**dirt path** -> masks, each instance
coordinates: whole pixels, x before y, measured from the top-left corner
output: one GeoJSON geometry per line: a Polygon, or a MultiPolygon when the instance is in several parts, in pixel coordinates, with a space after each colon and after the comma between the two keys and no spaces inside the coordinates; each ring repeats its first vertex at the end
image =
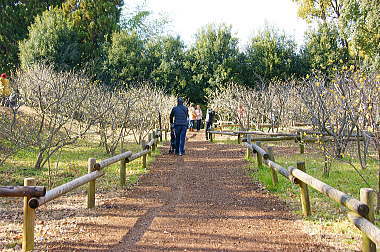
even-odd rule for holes
{"type": "Polygon", "coordinates": [[[213,144],[203,141],[204,134],[192,134],[186,146],[186,155],[181,157],[167,154],[168,146],[162,148],[163,155],[159,156],[148,174],[144,176],[135,188],[111,199],[100,199],[98,209],[88,213],[91,217],[76,218],[77,232],[72,234],[73,239],[52,242],[42,241],[49,250],[122,251],[308,251],[337,250],[323,245],[303,232],[299,224],[284,203],[263,190],[259,184],[254,182],[246,175],[243,167],[247,165],[243,158],[244,152],[243,148],[237,145],[213,144]]]}

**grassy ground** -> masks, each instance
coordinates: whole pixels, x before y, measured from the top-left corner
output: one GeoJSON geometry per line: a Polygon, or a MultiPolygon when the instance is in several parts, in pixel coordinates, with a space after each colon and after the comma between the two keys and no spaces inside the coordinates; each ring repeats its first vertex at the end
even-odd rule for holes
{"type": "MultiPolygon", "coordinates": [[[[333,161],[331,166],[330,177],[323,177],[324,158],[316,144],[307,144],[305,147],[305,154],[299,154],[299,145],[291,141],[285,141],[283,142],[271,142],[263,143],[264,149],[272,145],[276,163],[286,168],[292,166],[296,167],[296,163],[301,161],[305,162],[306,170],[308,174],[341,191],[351,195],[357,199],[360,199],[360,188],[366,188],[370,187],[377,190],[377,176],[378,162],[373,158],[368,158],[367,169],[362,170],[357,159],[345,157],[343,161],[333,161]],[[369,187],[359,175],[346,161],[351,161],[370,185],[369,187]]],[[[343,243],[360,246],[360,231],[347,219],[347,209],[319,192],[309,187],[312,215],[304,219],[310,228],[322,228],[324,232],[331,232],[336,234],[337,238],[341,239],[343,243]]],[[[266,165],[258,168],[256,154],[251,158],[249,158],[250,163],[249,168],[249,174],[253,179],[258,180],[264,185],[267,190],[277,195],[291,205],[297,215],[302,216],[302,211],[300,201],[299,187],[293,184],[287,179],[278,174],[279,182],[276,186],[273,185],[270,171],[266,165]]],[[[217,135],[216,143],[220,142],[227,143],[237,143],[236,137],[223,137],[217,135]]],[[[377,227],[380,225],[380,214],[375,215],[377,227]]],[[[353,148],[352,152],[354,155],[355,151],[353,148]]]]}
{"type": "MultiPolygon", "coordinates": [[[[39,170],[33,168],[37,153],[35,149],[30,149],[19,152],[16,156],[8,160],[5,165],[0,167],[1,180],[0,185],[23,185],[24,178],[29,177],[34,177],[40,185],[48,186],[50,180],[50,188],[55,187],[87,173],[87,163],[89,158],[95,158],[99,161],[111,157],[92,139],[83,139],[73,146],[65,147],[51,159],[49,172],[48,164],[47,166],[39,170]]],[[[56,229],[64,224],[59,222],[67,218],[69,219],[77,214],[86,216],[97,211],[86,208],[86,192],[87,186],[84,185],[54,200],[43,206],[38,210],[37,219],[37,224],[35,229],[36,241],[45,237],[46,233],[41,231],[42,229],[51,230],[53,237],[56,229]],[[54,209],[62,209],[59,211],[54,211],[54,209]],[[44,224],[42,220],[47,221],[44,224]]],[[[96,204],[100,205],[109,198],[122,197],[127,190],[139,181],[140,176],[148,172],[149,166],[154,160],[156,155],[160,154],[158,148],[151,156],[147,158],[147,169],[142,168],[142,158],[137,159],[127,164],[127,180],[124,187],[120,186],[119,162],[105,168],[104,167],[105,175],[96,180],[96,204]]],[[[0,198],[0,251],[18,251],[21,249],[22,236],[22,198],[0,198]]],[[[134,143],[130,143],[123,147],[126,150],[131,150],[134,154],[140,150],[140,146],[134,143]]],[[[116,153],[120,153],[119,149],[116,153]]]]}
{"type": "MultiPolygon", "coordinates": [[[[332,162],[330,176],[325,178],[323,174],[324,159],[315,144],[306,146],[305,154],[299,154],[298,144],[287,142],[289,143],[275,143],[265,144],[264,146],[272,146],[274,149],[276,163],[284,167],[296,166],[296,163],[301,161],[305,162],[306,168],[308,174],[341,191],[351,195],[357,199],[359,199],[360,188],[367,188],[368,186],[354,169],[347,163],[340,161],[336,161],[332,162]]],[[[313,224],[317,224],[322,226],[327,230],[338,234],[342,234],[343,242],[349,244],[358,242],[360,233],[349,221],[347,217],[347,209],[319,192],[309,187],[312,215],[304,220],[313,224]]],[[[301,216],[302,214],[299,199],[299,189],[297,185],[291,184],[289,180],[279,175],[279,185],[273,186],[269,168],[264,165],[263,167],[257,167],[257,162],[255,156],[251,158],[250,175],[254,178],[260,180],[266,187],[270,191],[291,203],[294,207],[296,213],[301,216]]],[[[371,188],[377,189],[377,164],[375,160],[369,158],[367,170],[361,170],[358,160],[350,160],[360,171],[360,172],[370,185],[371,188]]],[[[376,215],[377,220],[376,224],[379,225],[379,215],[376,215]]]]}
{"type": "MultiPolygon", "coordinates": [[[[33,169],[37,154],[36,149],[30,149],[21,151],[14,157],[8,160],[5,165],[0,167],[0,173],[2,176],[1,185],[23,185],[24,178],[29,177],[34,177],[37,181],[38,185],[43,185],[51,188],[72,180],[87,173],[87,162],[89,158],[95,158],[99,161],[111,157],[111,154],[106,154],[104,148],[100,147],[99,144],[88,139],[83,139],[74,145],[70,146],[64,148],[51,158],[50,164],[46,164],[42,169],[33,169]]],[[[105,168],[106,175],[97,180],[97,187],[101,190],[110,190],[119,186],[119,162],[105,168]]],[[[128,175],[126,186],[136,183],[138,176],[146,172],[142,167],[142,159],[140,158],[127,164],[128,175]]],[[[140,146],[134,143],[128,143],[125,149],[130,150],[134,153],[140,151],[140,146]]],[[[153,157],[159,154],[157,150],[151,157],[146,160],[148,164],[153,161],[153,157]]],[[[119,149],[116,153],[120,153],[119,149]]]]}

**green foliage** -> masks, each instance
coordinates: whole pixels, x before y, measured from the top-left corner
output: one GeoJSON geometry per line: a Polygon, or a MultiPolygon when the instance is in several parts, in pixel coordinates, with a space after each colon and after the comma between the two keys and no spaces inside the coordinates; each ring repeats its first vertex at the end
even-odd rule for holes
{"type": "Polygon", "coordinates": [[[20,57],[21,65],[24,69],[33,64],[44,61],[54,65],[58,69],[70,69],[81,63],[81,44],[77,33],[64,16],[62,11],[57,8],[49,11],[45,11],[41,16],[37,16],[34,23],[29,27],[29,38],[20,43],[20,57]]]}
{"type": "Polygon", "coordinates": [[[335,1],[327,0],[292,0],[297,3],[298,3],[299,7],[298,11],[298,15],[303,18],[309,22],[316,21],[320,20],[325,21],[330,18],[338,18],[341,14],[341,9],[343,8],[343,4],[344,0],[333,0],[335,1]]]}
{"type": "MultiPolygon", "coordinates": [[[[380,42],[380,26],[378,21],[380,16],[380,3],[378,0],[374,1],[368,0],[337,0],[333,1],[327,0],[292,0],[299,5],[298,15],[311,23],[317,24],[320,28],[319,29],[321,32],[321,26],[325,25],[330,27],[335,27],[332,35],[334,40],[338,39],[340,44],[351,54],[350,56],[356,60],[356,65],[364,63],[364,66],[377,70],[380,68],[379,48],[380,42]]],[[[312,64],[318,64],[311,59],[312,64]]],[[[331,55],[327,55],[323,57],[331,57],[331,55]]],[[[328,50],[333,52],[334,48],[328,50]]]]}
{"type": "Polygon", "coordinates": [[[4,0],[0,2],[0,28],[1,32],[0,37],[0,67],[1,71],[6,72],[13,70],[19,66],[19,61],[18,57],[19,51],[18,46],[18,42],[26,38],[28,33],[28,26],[34,21],[35,17],[47,9],[57,6],[63,2],[63,0],[43,0],[45,1],[37,0],[4,0]]]}
{"type": "Polygon", "coordinates": [[[88,0],[68,0],[62,5],[62,9],[70,23],[75,27],[85,48],[85,60],[92,60],[94,56],[98,57],[100,52],[99,48],[106,39],[106,36],[112,34],[112,32],[119,29],[118,24],[120,16],[120,8],[123,4],[123,0],[102,0],[98,1],[88,0]]]}
{"type": "Polygon", "coordinates": [[[45,12],[36,18],[29,30],[29,38],[20,44],[20,56],[23,68],[35,62],[46,61],[54,65],[59,69],[71,69],[78,66],[87,68],[91,76],[99,71],[100,62],[104,61],[103,54],[103,46],[106,41],[107,35],[118,29],[118,23],[120,15],[120,8],[122,1],[97,1],[87,0],[83,1],[69,0],[64,3],[61,8],[55,8],[45,12]]]}
{"type": "Polygon", "coordinates": [[[343,9],[342,24],[345,28],[347,34],[351,34],[352,44],[351,42],[352,49],[357,56],[361,57],[366,65],[369,66],[373,65],[374,69],[380,69],[380,56],[379,52],[380,40],[380,25],[379,21],[380,15],[380,1],[364,0],[345,0],[345,8],[343,9]]]}
{"type": "Polygon", "coordinates": [[[112,83],[124,82],[128,85],[132,85],[140,81],[146,80],[151,71],[150,59],[146,54],[145,43],[135,32],[121,31],[119,32],[115,32],[112,36],[112,42],[107,52],[108,59],[105,65],[106,71],[109,71],[109,75],[112,83]]]}
{"type": "Polygon", "coordinates": [[[295,41],[287,36],[285,33],[281,33],[273,28],[267,27],[252,38],[245,52],[246,73],[249,77],[245,84],[253,87],[257,81],[268,82],[273,79],[284,80],[288,79],[294,75],[301,75],[303,68],[300,56],[296,54],[297,48],[295,41]]]}
{"type": "Polygon", "coordinates": [[[185,49],[185,45],[178,36],[176,37],[166,36],[153,40],[148,43],[148,48],[149,54],[152,59],[157,59],[156,65],[151,74],[152,79],[157,85],[161,87],[167,92],[173,94],[181,94],[184,92],[185,84],[189,78],[184,67],[184,62],[186,59],[185,49]]]}
{"type": "Polygon", "coordinates": [[[348,65],[350,60],[348,49],[339,35],[339,32],[336,27],[327,23],[321,23],[316,30],[311,31],[307,33],[306,50],[306,54],[310,65],[312,69],[317,70],[323,73],[328,74],[333,74],[344,65],[348,65]]]}
{"type": "Polygon", "coordinates": [[[215,89],[228,82],[235,81],[237,78],[239,58],[239,51],[237,46],[238,42],[237,38],[233,36],[231,27],[224,24],[214,25],[209,24],[200,29],[200,30],[196,35],[196,41],[194,46],[189,51],[188,60],[184,66],[192,72],[192,79],[187,88],[192,102],[199,103],[203,102],[208,89],[215,89]]]}

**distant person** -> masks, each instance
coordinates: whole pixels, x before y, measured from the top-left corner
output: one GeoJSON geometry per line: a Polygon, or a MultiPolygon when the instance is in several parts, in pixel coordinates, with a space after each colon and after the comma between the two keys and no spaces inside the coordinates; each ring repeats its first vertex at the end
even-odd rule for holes
{"type": "Polygon", "coordinates": [[[215,116],[215,112],[214,110],[210,108],[211,109],[207,109],[205,121],[206,121],[206,130],[207,130],[211,129],[213,121],[215,116]]]}
{"type": "Polygon", "coordinates": [[[177,100],[177,106],[173,107],[170,114],[170,122],[173,126],[175,131],[175,154],[182,156],[186,152],[184,151],[185,147],[186,131],[187,131],[188,123],[189,111],[187,107],[183,105],[183,100],[180,96],[177,100]]]}
{"type": "Polygon", "coordinates": [[[16,108],[20,106],[19,101],[20,97],[20,93],[18,89],[16,88],[11,94],[8,99],[7,104],[7,106],[12,108],[16,108]]]}
{"type": "Polygon", "coordinates": [[[196,128],[197,132],[199,132],[201,127],[202,119],[202,111],[200,105],[196,105],[195,113],[196,117],[196,128]]]}
{"type": "Polygon", "coordinates": [[[212,124],[215,116],[215,111],[214,111],[210,108],[211,109],[207,109],[206,114],[205,123],[206,121],[206,129],[205,127],[206,135],[206,140],[208,140],[208,136],[207,132],[212,128],[212,124]]]}
{"type": "Polygon", "coordinates": [[[4,106],[5,105],[7,100],[11,93],[11,88],[9,83],[9,79],[7,79],[7,75],[4,73],[0,75],[0,105],[4,106]]]}
{"type": "Polygon", "coordinates": [[[191,103],[189,109],[188,108],[189,117],[190,121],[189,119],[189,129],[191,132],[194,131],[196,121],[196,117],[194,105],[195,104],[191,103]]]}

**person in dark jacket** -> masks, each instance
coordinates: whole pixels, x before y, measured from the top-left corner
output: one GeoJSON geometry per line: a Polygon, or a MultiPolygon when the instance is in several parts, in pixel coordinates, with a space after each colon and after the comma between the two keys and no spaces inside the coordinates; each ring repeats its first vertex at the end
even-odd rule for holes
{"type": "Polygon", "coordinates": [[[183,100],[180,96],[177,101],[177,106],[173,107],[173,108],[170,114],[170,122],[173,126],[175,131],[176,141],[176,145],[175,154],[182,156],[184,153],[185,141],[186,137],[186,133],[188,125],[188,109],[187,107],[183,105],[183,100]]]}
{"type": "Polygon", "coordinates": [[[208,136],[207,132],[212,128],[213,121],[215,116],[215,111],[214,111],[210,108],[211,109],[207,109],[206,116],[206,120],[205,118],[206,124],[206,130],[205,128],[206,136],[206,140],[208,140],[208,136]]]}

